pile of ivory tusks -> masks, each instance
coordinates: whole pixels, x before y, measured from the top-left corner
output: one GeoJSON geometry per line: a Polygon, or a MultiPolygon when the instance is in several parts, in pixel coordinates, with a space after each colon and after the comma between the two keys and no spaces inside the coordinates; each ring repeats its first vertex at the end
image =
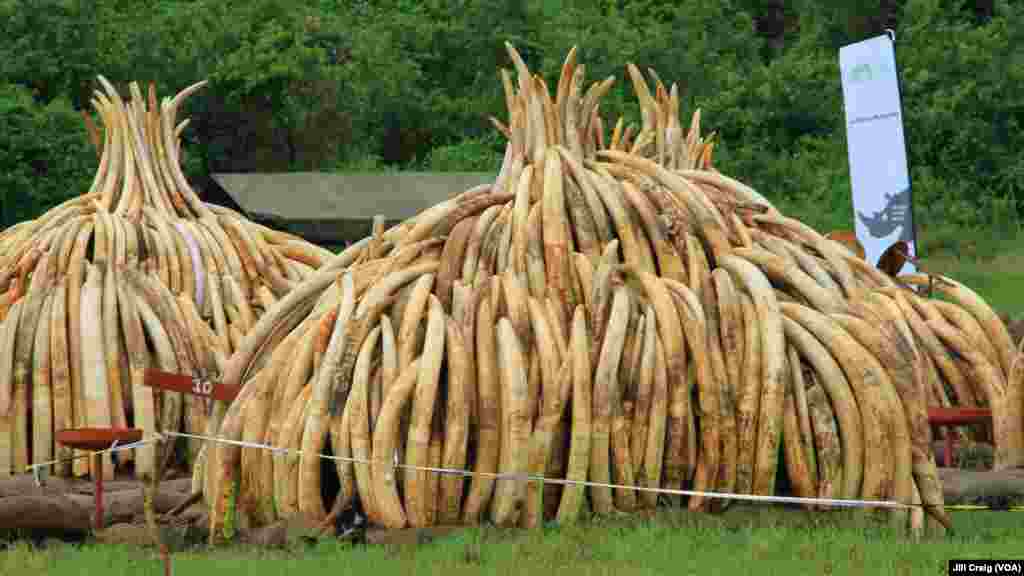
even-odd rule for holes
{"type": "MultiPolygon", "coordinates": [[[[800,222],[783,215],[749,187],[716,171],[710,166],[710,143],[700,138],[697,115],[687,136],[679,129],[677,90],[657,83],[654,97],[636,67],[628,66],[644,117],[638,134],[617,124],[607,142],[597,104],[609,80],[582,92],[583,69],[569,53],[554,99],[509,45],[519,75],[517,87],[504,75],[510,117],[506,160],[494,184],[472,189],[386,231],[381,225],[295,289],[259,320],[225,366],[225,383],[243,387],[216,431],[219,438],[287,448],[284,453],[220,442],[193,475],[211,507],[211,539],[218,540],[229,518],[244,527],[300,515],[331,525],[340,512],[357,505],[374,524],[392,528],[487,521],[532,527],[550,519],[570,523],[586,510],[601,514],[655,507],[658,495],[624,488],[547,484],[485,475],[526,473],[605,484],[766,495],[787,492],[796,496],[893,501],[925,507],[889,509],[892,523],[915,533],[949,526],[933,455],[926,408],[931,405],[988,406],[994,411],[995,467],[1022,465],[1021,364],[1002,322],[976,293],[946,277],[937,283],[946,300],[926,298],[906,285],[927,283],[925,276],[888,277],[800,222]],[[473,470],[472,479],[394,465],[473,470]],[[341,489],[326,498],[321,491],[335,473],[341,489]],[[318,454],[340,456],[325,468],[318,454]]],[[[721,510],[729,502],[690,497],[690,510],[721,510]]]]}
{"type": "MultiPolygon", "coordinates": [[[[26,465],[68,456],[71,452],[54,441],[57,430],[86,427],[136,427],[148,430],[208,432],[209,407],[193,396],[155,391],[141,382],[147,367],[188,374],[215,375],[264,312],[333,255],[298,238],[254,224],[231,210],[203,203],[185,179],[179,164],[180,135],[188,121],[175,125],[175,116],[183,100],[204,84],[192,85],[173,98],[158,102],[152,85],[146,101],[136,84],[131,85],[132,100],[124,102],[112,85],[100,76],[104,91],[96,91],[92,103],[105,128],[102,135],[89,124],[101,158],[91,189],[38,217],[0,232],[0,476],[24,472],[26,465]]],[[[152,470],[156,448],[122,453],[140,475],[152,470]]],[[[57,475],[88,474],[88,458],[55,465],[57,475]]],[[[108,458],[105,475],[114,474],[108,458]]],[[[193,458],[199,445],[192,443],[193,458]]]]}

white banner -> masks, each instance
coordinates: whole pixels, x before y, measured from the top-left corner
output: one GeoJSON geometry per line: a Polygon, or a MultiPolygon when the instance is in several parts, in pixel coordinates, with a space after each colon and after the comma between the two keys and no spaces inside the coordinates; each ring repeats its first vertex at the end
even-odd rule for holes
{"type": "MultiPolygon", "coordinates": [[[[886,249],[901,240],[907,242],[910,256],[916,256],[908,164],[905,144],[901,102],[897,77],[893,40],[887,34],[839,48],[839,55],[844,100],[848,153],[856,236],[865,249],[865,257],[870,264],[876,265],[886,249]]],[[[908,261],[901,270],[901,274],[916,272],[915,266],[908,261]]]]}

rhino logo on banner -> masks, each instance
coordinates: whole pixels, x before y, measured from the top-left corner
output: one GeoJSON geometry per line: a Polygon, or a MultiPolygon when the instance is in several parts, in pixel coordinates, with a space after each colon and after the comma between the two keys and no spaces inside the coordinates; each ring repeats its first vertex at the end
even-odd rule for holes
{"type": "Polygon", "coordinates": [[[886,205],[883,210],[875,212],[873,216],[868,216],[859,211],[857,213],[859,220],[867,228],[870,235],[875,238],[884,238],[888,236],[898,228],[902,227],[898,240],[913,242],[913,230],[910,212],[910,189],[906,188],[895,195],[885,194],[886,205]]]}

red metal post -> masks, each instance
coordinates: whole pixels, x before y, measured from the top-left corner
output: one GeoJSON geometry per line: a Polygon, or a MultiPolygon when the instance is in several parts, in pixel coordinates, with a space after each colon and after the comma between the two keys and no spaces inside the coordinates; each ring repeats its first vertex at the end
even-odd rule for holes
{"type": "Polygon", "coordinates": [[[991,420],[992,414],[990,409],[981,408],[937,407],[929,407],[928,412],[929,422],[934,425],[947,426],[960,426],[978,423],[985,423],[991,420]]]}
{"type": "Polygon", "coordinates": [[[952,427],[966,425],[991,422],[992,416],[991,409],[981,408],[935,407],[929,407],[928,411],[929,423],[946,429],[946,436],[944,444],[943,465],[948,468],[952,467],[954,444],[953,438],[954,432],[952,427]]]}
{"type": "Polygon", "coordinates": [[[168,548],[165,544],[161,544],[161,555],[163,560],[164,570],[164,576],[172,576],[171,563],[170,556],[168,548]]]}
{"type": "Polygon", "coordinates": [[[94,477],[95,489],[95,515],[94,526],[97,531],[103,528],[103,451],[109,447],[113,442],[124,443],[136,442],[142,439],[143,433],[142,429],[114,428],[99,428],[84,428],[60,430],[56,434],[55,438],[56,442],[64,446],[81,450],[92,451],[92,473],[94,477]]]}
{"type": "Polygon", "coordinates": [[[93,474],[95,481],[95,529],[97,532],[103,529],[103,459],[101,453],[95,453],[93,459],[93,474]]]}

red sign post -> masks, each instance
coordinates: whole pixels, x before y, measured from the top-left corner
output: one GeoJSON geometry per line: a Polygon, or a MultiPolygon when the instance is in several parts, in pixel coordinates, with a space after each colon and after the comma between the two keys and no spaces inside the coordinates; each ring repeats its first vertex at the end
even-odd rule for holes
{"type": "Polygon", "coordinates": [[[239,390],[222,384],[198,377],[180,374],[170,373],[147,368],[144,381],[145,385],[155,388],[198,396],[231,403],[238,394],[239,390]]]}

